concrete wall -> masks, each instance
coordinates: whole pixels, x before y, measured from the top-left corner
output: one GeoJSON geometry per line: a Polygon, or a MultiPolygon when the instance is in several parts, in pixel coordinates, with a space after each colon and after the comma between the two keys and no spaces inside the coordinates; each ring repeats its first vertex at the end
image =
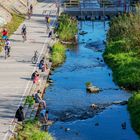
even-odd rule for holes
{"type": "Polygon", "coordinates": [[[7,22],[9,22],[11,19],[12,18],[11,13],[18,13],[25,14],[27,11],[27,1],[29,1],[29,3],[35,5],[37,2],[37,0],[0,0],[0,17],[1,17],[7,22]]]}

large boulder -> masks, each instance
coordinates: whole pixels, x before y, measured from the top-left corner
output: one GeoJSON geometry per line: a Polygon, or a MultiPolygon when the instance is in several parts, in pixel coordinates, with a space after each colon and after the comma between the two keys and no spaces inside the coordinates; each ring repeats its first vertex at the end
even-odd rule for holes
{"type": "Polygon", "coordinates": [[[87,89],[88,92],[93,93],[98,93],[100,90],[101,89],[95,86],[88,86],[87,89]]]}
{"type": "Polygon", "coordinates": [[[123,105],[129,104],[128,103],[128,101],[114,101],[112,104],[118,105],[116,104],[123,105]]]}

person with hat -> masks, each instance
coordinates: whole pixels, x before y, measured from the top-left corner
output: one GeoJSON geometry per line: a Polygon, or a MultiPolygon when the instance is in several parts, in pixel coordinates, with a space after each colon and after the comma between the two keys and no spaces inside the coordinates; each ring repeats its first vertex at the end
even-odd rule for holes
{"type": "Polygon", "coordinates": [[[19,122],[23,122],[25,118],[23,110],[23,107],[21,106],[20,105],[16,112],[15,117],[19,122]]]}

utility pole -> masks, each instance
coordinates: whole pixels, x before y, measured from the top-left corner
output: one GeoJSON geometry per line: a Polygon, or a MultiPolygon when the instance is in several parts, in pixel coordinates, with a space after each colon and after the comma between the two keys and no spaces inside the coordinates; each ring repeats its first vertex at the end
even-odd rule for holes
{"type": "Polygon", "coordinates": [[[27,10],[29,6],[29,0],[27,0],[27,10]]]}
{"type": "Polygon", "coordinates": [[[58,18],[59,17],[60,11],[60,4],[59,0],[56,1],[57,13],[58,18]]]}
{"type": "Polygon", "coordinates": [[[126,0],[124,0],[124,11],[126,14],[126,0]]]}

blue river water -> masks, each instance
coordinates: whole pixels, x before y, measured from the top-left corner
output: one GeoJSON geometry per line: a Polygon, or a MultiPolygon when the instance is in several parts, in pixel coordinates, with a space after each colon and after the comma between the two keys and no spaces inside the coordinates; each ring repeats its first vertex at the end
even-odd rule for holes
{"type": "Polygon", "coordinates": [[[79,22],[78,29],[79,27],[79,33],[83,31],[86,33],[83,35],[78,34],[78,45],[67,50],[67,57],[65,63],[54,71],[51,78],[54,82],[46,91],[44,99],[46,100],[49,112],[49,119],[58,120],[49,128],[49,132],[53,135],[56,140],[138,140],[138,135],[134,131],[131,126],[129,114],[127,110],[127,106],[115,105],[111,105],[112,102],[117,101],[122,101],[127,100],[131,95],[130,93],[119,88],[113,81],[112,72],[109,68],[105,63],[102,56],[104,51],[105,47],[106,34],[108,29],[108,23],[98,22],[85,21],[83,22],[79,22]],[[104,90],[96,94],[91,94],[87,93],[85,83],[89,81],[91,82],[96,86],[104,90]],[[93,112],[89,109],[92,103],[102,106],[100,110],[93,112]],[[122,129],[121,125],[125,122],[126,124],[126,129],[122,129]]]}

